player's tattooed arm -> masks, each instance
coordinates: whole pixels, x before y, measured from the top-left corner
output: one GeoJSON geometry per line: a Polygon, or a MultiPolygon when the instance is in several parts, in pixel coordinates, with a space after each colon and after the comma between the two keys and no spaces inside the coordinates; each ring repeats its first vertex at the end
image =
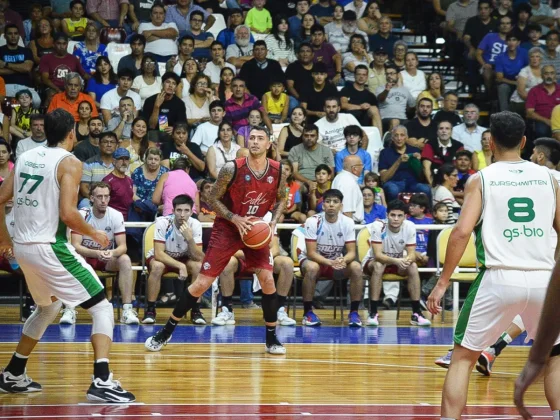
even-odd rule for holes
{"type": "Polygon", "coordinates": [[[229,185],[235,174],[235,162],[227,162],[220,171],[217,179],[213,186],[211,193],[208,195],[207,200],[208,204],[217,215],[227,220],[231,221],[234,215],[220,200],[224,195],[229,185]]]}
{"type": "Polygon", "coordinates": [[[272,218],[271,223],[277,224],[279,220],[286,208],[287,200],[288,195],[286,189],[287,175],[282,173],[280,181],[277,192],[276,202],[273,208],[272,213],[272,218]]]}

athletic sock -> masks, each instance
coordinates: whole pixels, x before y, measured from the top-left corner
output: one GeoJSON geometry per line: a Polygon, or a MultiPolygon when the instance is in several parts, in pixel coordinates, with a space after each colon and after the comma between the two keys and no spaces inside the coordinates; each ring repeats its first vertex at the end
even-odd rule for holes
{"type": "Polygon", "coordinates": [[[560,410],[554,410],[553,413],[553,420],[560,420],[560,410]]]}
{"type": "Polygon", "coordinates": [[[232,296],[222,296],[222,307],[226,307],[229,311],[229,312],[233,313],[232,296]]]}
{"type": "Polygon", "coordinates": [[[350,311],[353,312],[357,312],[359,309],[360,301],[352,301],[350,307],[350,311]]]}
{"type": "Polygon", "coordinates": [[[126,310],[132,309],[133,305],[132,307],[132,304],[123,304],[123,310],[127,311],[126,310]]]}
{"type": "Polygon", "coordinates": [[[306,302],[304,300],[304,313],[309,313],[307,312],[312,311],[313,307],[312,305],[312,301],[306,302]]]}
{"type": "Polygon", "coordinates": [[[278,341],[276,335],[276,327],[272,327],[266,326],[266,344],[268,345],[276,343],[278,341]]]}
{"type": "Polygon", "coordinates": [[[146,311],[149,312],[155,312],[156,308],[156,302],[154,301],[148,301],[147,303],[147,307],[146,311]]]}
{"type": "Polygon", "coordinates": [[[201,311],[200,312],[200,307],[198,302],[196,302],[191,309],[191,314],[194,313],[200,313],[201,311]]]}
{"type": "Polygon", "coordinates": [[[419,301],[412,301],[412,312],[421,315],[422,313],[422,311],[421,306],[419,301]]]}
{"type": "Polygon", "coordinates": [[[26,365],[29,358],[29,356],[24,356],[16,352],[14,352],[10,361],[5,370],[10,373],[14,376],[19,376],[25,372],[26,365]]]}
{"type": "Polygon", "coordinates": [[[171,336],[179,322],[170,317],[167,322],[163,329],[164,332],[169,336],[171,336]]]}
{"type": "Polygon", "coordinates": [[[497,342],[490,347],[494,349],[495,355],[496,357],[499,356],[503,349],[513,341],[511,337],[508,333],[504,332],[497,342]]]}
{"type": "Polygon", "coordinates": [[[370,311],[369,311],[371,315],[374,315],[378,313],[378,305],[382,304],[381,303],[381,301],[376,301],[372,299],[370,301],[370,311]]]}
{"type": "Polygon", "coordinates": [[[278,300],[279,308],[280,308],[284,307],[286,302],[287,298],[286,296],[276,295],[278,296],[278,300]]]}
{"type": "Polygon", "coordinates": [[[94,378],[100,378],[103,382],[107,381],[110,375],[109,366],[109,359],[105,358],[101,359],[99,359],[94,362],[94,378]]]}

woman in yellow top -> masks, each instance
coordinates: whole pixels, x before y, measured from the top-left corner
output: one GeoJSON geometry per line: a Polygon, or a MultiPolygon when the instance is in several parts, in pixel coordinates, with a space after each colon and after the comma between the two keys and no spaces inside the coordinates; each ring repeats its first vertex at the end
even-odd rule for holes
{"type": "Polygon", "coordinates": [[[72,40],[77,41],[82,41],[86,38],[84,38],[85,29],[88,23],[88,20],[85,16],[85,8],[84,3],[80,0],[74,0],[70,3],[70,7],[71,17],[62,19],[62,29],[65,34],[72,40]]]}
{"type": "Polygon", "coordinates": [[[273,81],[270,86],[270,90],[263,95],[262,99],[262,103],[265,110],[272,122],[272,123],[277,124],[286,122],[289,108],[289,98],[284,92],[284,84],[280,81],[273,81]]]}
{"type": "Polygon", "coordinates": [[[478,171],[488,166],[492,163],[493,154],[490,145],[490,139],[491,137],[490,130],[487,130],[482,133],[481,143],[482,145],[482,150],[476,151],[473,154],[472,165],[474,170],[478,171]]]}
{"type": "Polygon", "coordinates": [[[440,101],[442,100],[445,88],[444,86],[442,77],[440,73],[434,72],[429,75],[427,82],[428,88],[420,93],[417,99],[418,102],[420,99],[427,98],[432,100],[434,113],[440,109],[440,101]]]}

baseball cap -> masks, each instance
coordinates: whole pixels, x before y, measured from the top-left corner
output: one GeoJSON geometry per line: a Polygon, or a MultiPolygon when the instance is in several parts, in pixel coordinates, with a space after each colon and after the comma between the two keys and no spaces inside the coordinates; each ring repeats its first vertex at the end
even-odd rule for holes
{"type": "Polygon", "coordinates": [[[113,154],[113,158],[115,159],[119,159],[125,157],[130,159],[130,154],[128,150],[124,148],[118,148],[113,154]]]}
{"type": "Polygon", "coordinates": [[[375,49],[374,54],[384,55],[388,55],[388,54],[387,50],[383,47],[377,47],[379,48],[375,49]]]}

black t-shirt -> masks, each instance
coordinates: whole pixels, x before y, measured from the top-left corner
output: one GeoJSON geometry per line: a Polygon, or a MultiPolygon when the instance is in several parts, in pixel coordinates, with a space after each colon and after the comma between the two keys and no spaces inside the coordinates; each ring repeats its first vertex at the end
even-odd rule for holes
{"type": "MultiPolygon", "coordinates": [[[[164,101],[160,108],[160,117],[156,129],[159,129],[163,115],[167,117],[167,122],[168,126],[172,127],[179,122],[187,122],[185,103],[180,99],[174,95],[170,100],[164,101]]],[[[155,101],[158,95],[157,94],[150,97],[145,100],[142,112],[143,115],[148,121],[154,109],[155,101]]]]}
{"type": "MultiPolygon", "coordinates": [[[[170,168],[172,165],[172,161],[182,156],[187,157],[187,156],[178,151],[174,142],[170,142],[162,145],[162,150],[163,160],[170,159],[170,168]]],[[[186,145],[189,150],[198,158],[204,161],[204,157],[199,146],[199,145],[189,142],[187,142],[186,145]]],[[[203,177],[204,174],[199,171],[193,166],[190,167],[189,174],[190,176],[195,182],[203,177]]]]}
{"type": "Polygon", "coordinates": [[[286,70],[286,80],[292,80],[294,83],[294,88],[300,96],[305,86],[312,86],[314,82],[312,76],[312,71],[304,68],[300,61],[296,61],[290,64],[289,64],[286,70]]]}
{"type": "Polygon", "coordinates": [[[452,112],[443,110],[440,110],[434,115],[433,120],[436,124],[440,122],[441,121],[450,121],[452,124],[452,126],[456,126],[461,124],[462,122],[460,117],[456,112],[452,112]]]}
{"type": "Polygon", "coordinates": [[[469,35],[471,44],[476,49],[484,36],[491,32],[497,32],[498,28],[498,21],[491,18],[487,24],[484,24],[478,16],[475,16],[468,19],[465,26],[464,35],[469,35]]]}
{"type": "Polygon", "coordinates": [[[416,138],[418,139],[423,138],[428,140],[432,140],[437,138],[437,125],[432,119],[429,125],[425,127],[419,122],[418,118],[414,118],[414,119],[408,122],[406,126],[408,131],[408,136],[411,138],[416,138]]]}
{"type": "MultiPolygon", "coordinates": [[[[338,90],[335,86],[328,82],[327,82],[322,90],[323,91],[318,92],[314,89],[313,84],[304,87],[304,88],[300,94],[300,102],[307,104],[307,110],[314,111],[318,111],[322,112],[324,109],[324,104],[326,99],[330,97],[340,97],[338,90]]],[[[318,119],[314,117],[308,117],[308,122],[313,123],[318,119]]]]}
{"type": "Polygon", "coordinates": [[[512,31],[516,36],[521,43],[529,41],[528,32],[529,34],[529,26],[525,25],[524,29],[520,29],[518,25],[515,25],[512,31]]]}
{"type": "Polygon", "coordinates": [[[80,161],[84,162],[91,158],[100,154],[99,147],[92,145],[88,138],[87,140],[80,141],[74,148],[73,152],[74,156],[80,160],[80,161]]]}
{"type": "MultiPolygon", "coordinates": [[[[27,61],[33,61],[32,51],[29,48],[19,47],[13,50],[9,49],[7,45],[0,47],[0,59],[6,63],[21,64],[27,61]]],[[[29,73],[14,73],[14,74],[2,76],[6,84],[18,84],[28,86],[32,85],[29,73]]]]}
{"type": "Polygon", "coordinates": [[[134,7],[134,12],[139,22],[151,22],[151,8],[155,2],[152,0],[129,0],[129,4],[134,7]]]}
{"type": "Polygon", "coordinates": [[[373,106],[378,106],[378,102],[376,96],[372,93],[366,88],[364,90],[360,91],[355,88],[353,84],[351,86],[347,86],[342,89],[340,93],[340,97],[344,97],[348,98],[349,104],[354,105],[359,105],[367,103],[373,106]]]}

